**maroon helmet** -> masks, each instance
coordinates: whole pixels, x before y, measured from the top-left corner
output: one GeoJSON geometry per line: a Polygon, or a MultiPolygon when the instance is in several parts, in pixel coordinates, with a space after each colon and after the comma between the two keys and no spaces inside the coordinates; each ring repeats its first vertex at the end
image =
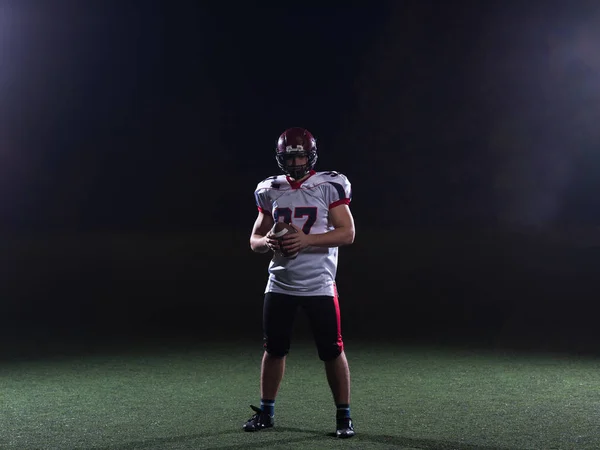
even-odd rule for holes
{"type": "Polygon", "coordinates": [[[316,140],[312,134],[306,129],[297,127],[293,127],[286,130],[281,134],[278,140],[276,153],[276,157],[279,168],[286,174],[295,179],[300,179],[313,169],[317,160],[317,151],[316,140]],[[286,165],[286,159],[295,156],[308,156],[307,164],[303,165],[289,166],[286,165]]]}

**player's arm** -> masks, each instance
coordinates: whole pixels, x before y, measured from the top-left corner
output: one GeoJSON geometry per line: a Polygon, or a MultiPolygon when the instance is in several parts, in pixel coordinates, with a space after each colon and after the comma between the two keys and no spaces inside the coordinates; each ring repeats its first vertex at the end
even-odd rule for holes
{"type": "Polygon", "coordinates": [[[259,253],[265,253],[271,250],[278,250],[278,244],[277,240],[270,238],[269,233],[274,224],[274,221],[271,214],[259,211],[253,227],[252,233],[250,239],[250,246],[253,251],[259,253]]]}
{"type": "Polygon", "coordinates": [[[350,209],[347,204],[340,204],[329,211],[330,221],[335,229],[328,232],[319,234],[311,234],[307,235],[309,246],[318,247],[335,247],[352,244],[355,237],[355,229],[354,220],[350,209]]]}
{"type": "Polygon", "coordinates": [[[305,234],[300,227],[290,224],[295,228],[298,233],[289,233],[283,236],[283,248],[290,253],[294,253],[308,247],[337,247],[354,243],[355,230],[353,217],[348,204],[341,204],[330,209],[330,220],[334,228],[334,230],[319,234],[305,234]]]}

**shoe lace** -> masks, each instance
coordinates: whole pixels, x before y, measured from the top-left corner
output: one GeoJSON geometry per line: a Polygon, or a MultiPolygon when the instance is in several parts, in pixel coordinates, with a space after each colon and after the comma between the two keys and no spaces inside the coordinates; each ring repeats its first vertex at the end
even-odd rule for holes
{"type": "Polygon", "coordinates": [[[262,409],[253,405],[250,405],[251,409],[256,413],[250,418],[250,421],[258,422],[262,414],[264,413],[262,409]]]}

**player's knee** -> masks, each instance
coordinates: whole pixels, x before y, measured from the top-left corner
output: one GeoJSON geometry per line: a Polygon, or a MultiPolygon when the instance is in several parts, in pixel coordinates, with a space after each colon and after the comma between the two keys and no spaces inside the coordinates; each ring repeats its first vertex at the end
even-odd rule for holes
{"type": "Polygon", "coordinates": [[[290,343],[285,341],[280,341],[265,339],[263,347],[268,354],[275,357],[282,358],[286,356],[289,352],[290,347],[290,343]]]}
{"type": "Polygon", "coordinates": [[[265,350],[269,355],[270,356],[278,358],[282,358],[286,357],[289,352],[289,349],[280,348],[276,347],[265,347],[265,350]]]}
{"type": "Polygon", "coordinates": [[[335,359],[342,353],[343,347],[341,343],[337,342],[333,344],[329,343],[326,344],[322,343],[317,344],[319,359],[325,362],[327,362],[335,359]]]}

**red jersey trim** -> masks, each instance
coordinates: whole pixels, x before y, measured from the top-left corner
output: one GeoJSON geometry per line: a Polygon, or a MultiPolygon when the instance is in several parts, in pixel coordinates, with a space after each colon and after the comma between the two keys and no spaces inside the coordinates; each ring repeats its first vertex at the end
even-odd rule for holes
{"type": "Polygon", "coordinates": [[[312,170],[309,171],[309,176],[307,177],[303,180],[299,182],[295,180],[294,180],[288,176],[286,176],[286,179],[292,188],[293,189],[299,189],[303,183],[311,177],[316,174],[316,171],[312,170]]]}
{"type": "Polygon", "coordinates": [[[329,208],[330,210],[338,206],[343,204],[348,205],[350,204],[350,199],[348,198],[344,198],[330,204],[329,208]]]}

